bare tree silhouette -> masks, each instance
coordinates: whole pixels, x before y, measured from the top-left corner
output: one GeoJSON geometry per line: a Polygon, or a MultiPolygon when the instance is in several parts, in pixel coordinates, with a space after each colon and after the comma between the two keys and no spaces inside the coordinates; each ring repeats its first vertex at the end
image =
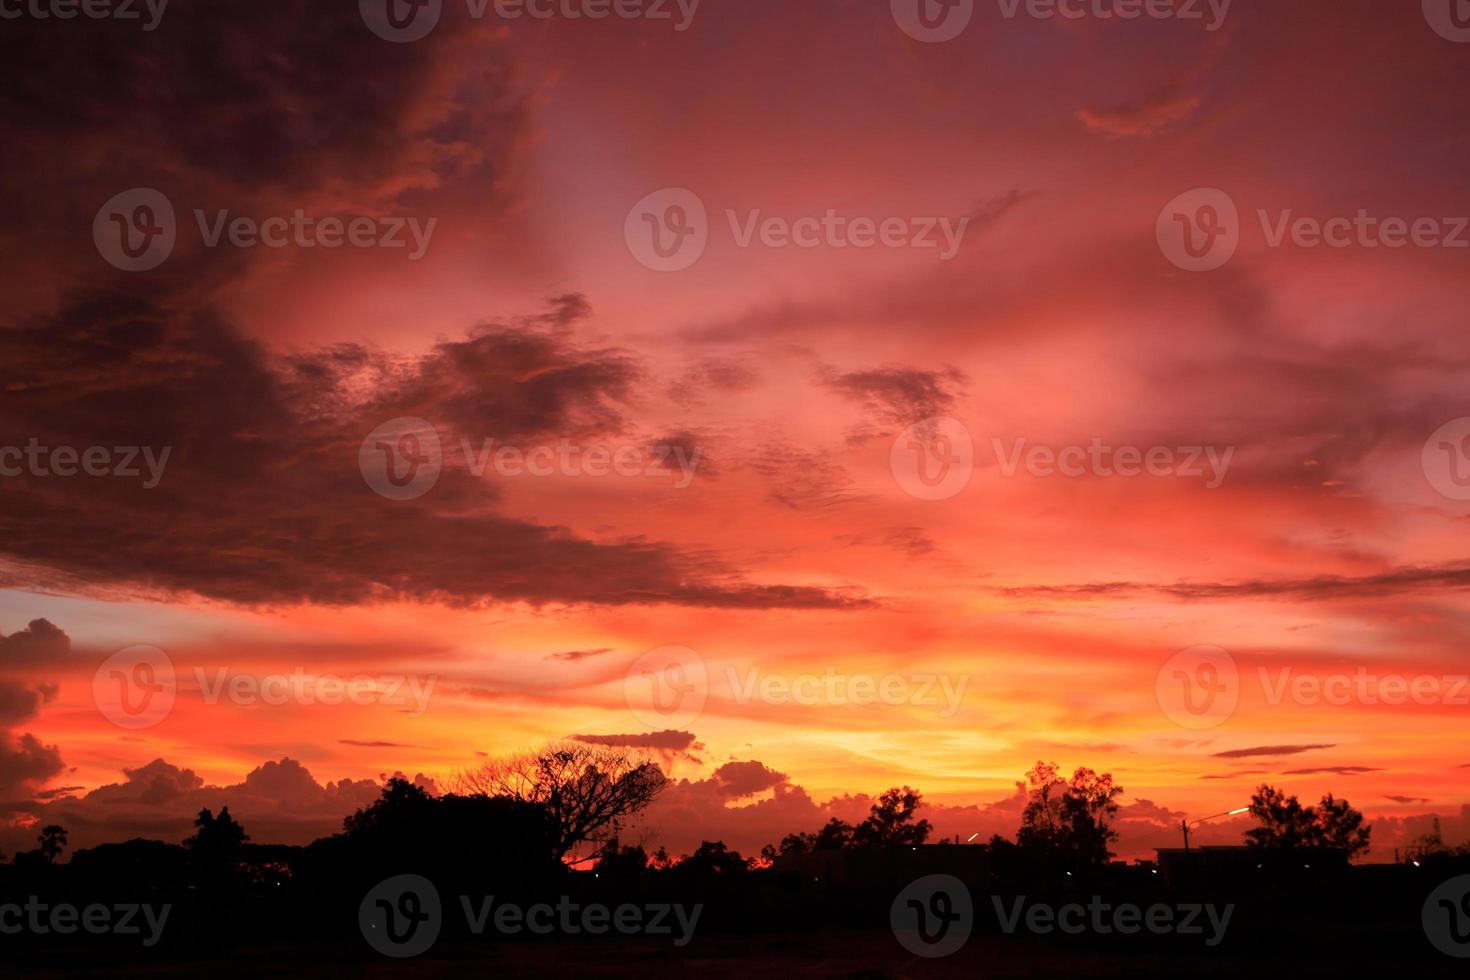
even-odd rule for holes
{"type": "Polygon", "coordinates": [[[478,768],[457,774],[454,779],[457,790],[466,795],[500,796],[544,806],[558,832],[553,856],[562,860],[582,842],[601,842],[617,834],[620,822],[648,806],[669,782],[659,766],[624,748],[569,742],[554,742],[538,750],[489,761],[478,768]]]}

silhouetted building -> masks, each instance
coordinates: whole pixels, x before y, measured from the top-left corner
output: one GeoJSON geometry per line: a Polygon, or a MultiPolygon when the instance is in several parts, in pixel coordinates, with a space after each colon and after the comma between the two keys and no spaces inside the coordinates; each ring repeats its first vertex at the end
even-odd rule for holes
{"type": "Polygon", "coordinates": [[[951,874],[969,883],[989,881],[990,871],[988,848],[978,845],[945,843],[920,845],[909,847],[828,849],[776,857],[772,866],[774,872],[797,875],[803,888],[825,888],[901,887],[922,875],[945,873],[951,874]]]}

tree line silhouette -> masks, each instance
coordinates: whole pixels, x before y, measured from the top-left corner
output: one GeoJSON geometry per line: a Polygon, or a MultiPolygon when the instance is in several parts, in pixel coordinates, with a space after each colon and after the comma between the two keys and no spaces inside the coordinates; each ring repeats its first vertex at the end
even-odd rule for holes
{"type": "MultiPolygon", "coordinates": [[[[199,811],[192,835],[179,844],[140,839],[83,849],[61,864],[68,832],[58,825],[42,827],[36,850],[21,852],[0,874],[7,893],[45,890],[81,901],[111,898],[179,902],[177,942],[191,950],[227,948],[257,932],[357,948],[352,912],[367,889],[390,876],[411,873],[431,879],[445,896],[493,894],[501,901],[531,901],[555,893],[706,901],[728,913],[707,920],[756,926],[794,915],[873,924],[885,890],[903,882],[905,853],[921,851],[934,834],[919,791],[904,785],[881,793],[861,822],[834,819],[810,832],[794,831],[750,857],[709,839],[680,857],[620,839],[670,782],[658,766],[626,749],[561,741],[455,775],[450,792],[435,794],[401,777],[390,778],[375,801],[345,818],[340,832],[301,847],[256,843],[227,809],[199,811]],[[894,856],[894,879],[857,883],[817,911],[794,868],[811,855],[841,859],[845,853],[894,856]]],[[[997,835],[965,852],[984,856],[990,880],[976,885],[1018,893],[1105,885],[1123,871],[1113,852],[1121,786],[1108,774],[1080,766],[1065,780],[1055,763],[1039,762],[1025,776],[1025,802],[1014,839],[997,835]]],[[[1244,845],[1266,865],[1292,855],[1334,852],[1346,859],[1366,851],[1370,835],[1360,812],[1329,794],[1313,806],[1266,784],[1255,791],[1249,810],[1257,825],[1245,833],[1244,845]]],[[[1470,865],[1470,852],[1436,843],[1415,850],[1416,860],[1470,865]]]]}

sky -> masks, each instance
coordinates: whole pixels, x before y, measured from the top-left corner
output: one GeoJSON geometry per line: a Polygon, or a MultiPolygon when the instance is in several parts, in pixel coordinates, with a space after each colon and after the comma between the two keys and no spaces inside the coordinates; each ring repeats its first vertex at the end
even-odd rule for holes
{"type": "MultiPolygon", "coordinates": [[[[623,4],[638,16],[581,17],[597,3],[429,5],[401,30],[372,2],[173,0],[154,19],[19,17],[0,30],[11,95],[3,104],[0,440],[0,852],[28,846],[40,821],[66,824],[74,847],[135,836],[181,839],[199,807],[229,804],[256,841],[302,842],[332,832],[394,772],[441,789],[487,758],[570,737],[649,752],[675,780],[635,832],[677,854],[716,834],[742,851],[865,809],[888,786],[918,788],[941,836],[1015,832],[1020,782],[1038,759],[1110,772],[1124,788],[1120,854],[1179,844],[1178,824],[1244,806],[1258,783],[1347,798],[1372,819],[1376,859],[1441,823],[1447,843],[1470,839],[1467,620],[1470,410],[1463,394],[1470,36],[1448,4],[1198,2],[1124,19],[1111,4],[915,3],[850,0],[623,4]]],[[[1192,840],[1235,843],[1249,818],[1211,820],[1192,840]]]]}

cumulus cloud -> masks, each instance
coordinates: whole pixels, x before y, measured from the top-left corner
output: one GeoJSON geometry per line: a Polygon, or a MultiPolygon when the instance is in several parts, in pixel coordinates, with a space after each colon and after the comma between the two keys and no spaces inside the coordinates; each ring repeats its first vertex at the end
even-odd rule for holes
{"type": "Polygon", "coordinates": [[[30,679],[49,662],[54,666],[56,661],[70,652],[70,637],[46,619],[35,619],[24,629],[0,638],[0,801],[25,794],[39,784],[63,772],[64,766],[58,746],[44,744],[32,734],[12,730],[35,718],[43,706],[58,697],[59,689],[55,683],[30,679]]]}
{"type": "MultiPolygon", "coordinates": [[[[200,810],[227,806],[256,842],[300,844],[340,831],[342,818],[377,799],[385,777],[320,783],[298,761],[288,758],[267,762],[248,773],[240,783],[218,786],[208,784],[191,769],[180,767],[159,758],[139,767],[124,770],[122,782],[109,783],[78,796],[65,795],[20,805],[20,812],[41,822],[60,824],[68,829],[72,849],[140,837],[177,842],[193,834],[192,822],[200,810]]],[[[25,846],[31,834],[16,829],[0,835],[5,850],[25,846]]],[[[433,781],[420,774],[413,781],[429,790],[437,790],[433,781]]]]}

